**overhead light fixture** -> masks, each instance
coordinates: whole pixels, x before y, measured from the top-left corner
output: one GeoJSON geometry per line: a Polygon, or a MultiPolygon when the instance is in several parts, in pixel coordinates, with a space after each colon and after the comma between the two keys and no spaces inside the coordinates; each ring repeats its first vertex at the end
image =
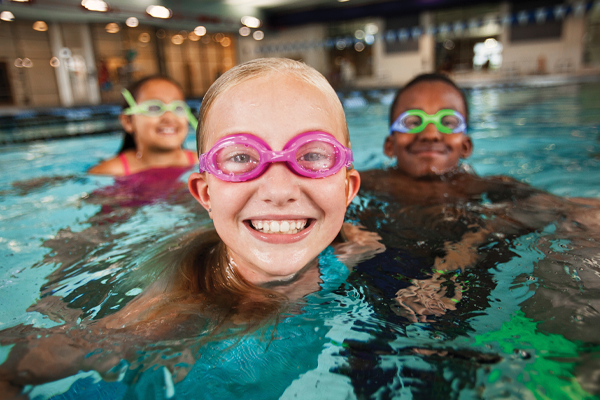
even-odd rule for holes
{"type": "Polygon", "coordinates": [[[13,2],[17,2],[22,3],[29,2],[29,0],[10,0],[13,2]]]}
{"type": "Polygon", "coordinates": [[[204,36],[207,32],[206,28],[203,26],[198,26],[194,29],[194,33],[198,36],[200,37],[204,36]]]}
{"type": "Polygon", "coordinates": [[[241,23],[246,26],[250,28],[256,28],[260,27],[261,23],[261,22],[258,18],[251,16],[245,16],[241,18],[241,23]]]}
{"type": "Polygon", "coordinates": [[[111,34],[119,32],[120,28],[119,28],[118,24],[113,22],[114,23],[108,23],[105,27],[107,33],[111,33],[111,34]]]}
{"type": "Polygon", "coordinates": [[[188,39],[191,41],[195,42],[200,40],[200,36],[199,36],[194,32],[193,31],[188,34],[188,39]]]}
{"type": "Polygon", "coordinates": [[[250,27],[244,26],[240,28],[239,31],[240,36],[246,37],[250,35],[251,31],[250,27]]]}
{"type": "Polygon", "coordinates": [[[163,19],[167,19],[171,17],[173,15],[172,14],[171,10],[165,7],[161,6],[152,5],[147,7],[146,12],[151,16],[155,18],[163,19]]]}
{"type": "Polygon", "coordinates": [[[231,44],[231,39],[228,37],[224,37],[220,42],[220,44],[224,47],[229,47],[231,44]]]}
{"type": "Polygon", "coordinates": [[[128,18],[127,18],[126,22],[125,22],[127,26],[133,28],[138,26],[139,24],[139,22],[137,18],[135,17],[130,17],[128,18]]]}
{"type": "Polygon", "coordinates": [[[262,31],[258,30],[253,33],[253,38],[258,41],[262,40],[264,37],[264,33],[262,31]]]}
{"type": "Polygon", "coordinates": [[[43,21],[35,21],[33,25],[33,29],[40,32],[43,32],[48,30],[48,28],[47,24],[43,21]]]}
{"type": "Polygon", "coordinates": [[[109,7],[107,3],[102,0],[82,0],[81,5],[89,11],[104,12],[108,11],[109,7]]]}
{"type": "Polygon", "coordinates": [[[138,40],[142,43],[149,43],[151,39],[150,33],[144,32],[139,35],[138,40]]]}
{"type": "Polygon", "coordinates": [[[171,42],[176,45],[181,45],[184,41],[184,37],[178,33],[171,38],[171,42]]]}
{"type": "Polygon", "coordinates": [[[4,21],[13,21],[15,18],[11,11],[2,11],[0,14],[0,19],[4,21]]]}

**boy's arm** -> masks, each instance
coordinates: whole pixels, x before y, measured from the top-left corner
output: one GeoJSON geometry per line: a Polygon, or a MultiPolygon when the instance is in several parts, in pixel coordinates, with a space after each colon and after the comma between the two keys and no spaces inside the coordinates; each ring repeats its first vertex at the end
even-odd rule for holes
{"type": "Polygon", "coordinates": [[[345,241],[340,243],[334,243],[335,253],[338,259],[344,263],[350,270],[361,262],[372,258],[377,254],[385,251],[385,246],[380,242],[381,238],[378,234],[367,230],[360,226],[355,226],[348,223],[343,223],[342,231],[345,241]]]}

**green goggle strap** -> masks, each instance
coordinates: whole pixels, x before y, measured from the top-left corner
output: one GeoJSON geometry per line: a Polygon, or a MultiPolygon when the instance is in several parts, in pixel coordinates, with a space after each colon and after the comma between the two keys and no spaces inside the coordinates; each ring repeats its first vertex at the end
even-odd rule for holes
{"type": "MultiPolygon", "coordinates": [[[[129,106],[129,108],[124,110],[124,115],[131,115],[135,113],[139,110],[139,106],[136,102],[131,93],[127,89],[123,89],[121,93],[129,106]]],[[[194,130],[197,130],[198,122],[196,118],[193,114],[188,105],[186,108],[186,116],[190,124],[194,130]]]]}

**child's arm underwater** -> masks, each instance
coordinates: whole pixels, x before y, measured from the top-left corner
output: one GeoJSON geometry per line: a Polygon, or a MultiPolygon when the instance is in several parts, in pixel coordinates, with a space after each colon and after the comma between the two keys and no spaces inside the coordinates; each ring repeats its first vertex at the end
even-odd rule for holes
{"type": "Polygon", "coordinates": [[[333,244],[337,258],[345,264],[350,270],[361,262],[372,258],[377,254],[385,251],[385,246],[380,242],[381,238],[377,233],[369,231],[360,226],[356,226],[348,223],[344,223],[336,241],[333,244]]]}

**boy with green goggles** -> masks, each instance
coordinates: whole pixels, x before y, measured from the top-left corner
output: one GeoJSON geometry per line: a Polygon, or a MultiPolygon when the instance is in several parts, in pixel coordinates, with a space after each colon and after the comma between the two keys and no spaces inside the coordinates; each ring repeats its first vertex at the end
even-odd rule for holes
{"type": "Polygon", "coordinates": [[[131,115],[135,114],[139,115],[143,115],[151,117],[158,117],[169,111],[179,117],[186,117],[193,128],[196,130],[198,122],[186,102],[179,100],[175,100],[168,104],[166,104],[159,100],[149,100],[139,104],[137,104],[131,93],[127,89],[123,89],[122,94],[129,106],[123,112],[124,115],[131,115]]]}
{"type": "Polygon", "coordinates": [[[394,132],[414,134],[422,132],[427,125],[431,123],[435,125],[439,132],[446,134],[453,134],[462,132],[466,134],[466,121],[463,115],[457,111],[450,109],[443,109],[432,115],[428,114],[421,110],[415,109],[404,111],[394,122],[390,128],[390,135],[394,135],[394,132]]]}

